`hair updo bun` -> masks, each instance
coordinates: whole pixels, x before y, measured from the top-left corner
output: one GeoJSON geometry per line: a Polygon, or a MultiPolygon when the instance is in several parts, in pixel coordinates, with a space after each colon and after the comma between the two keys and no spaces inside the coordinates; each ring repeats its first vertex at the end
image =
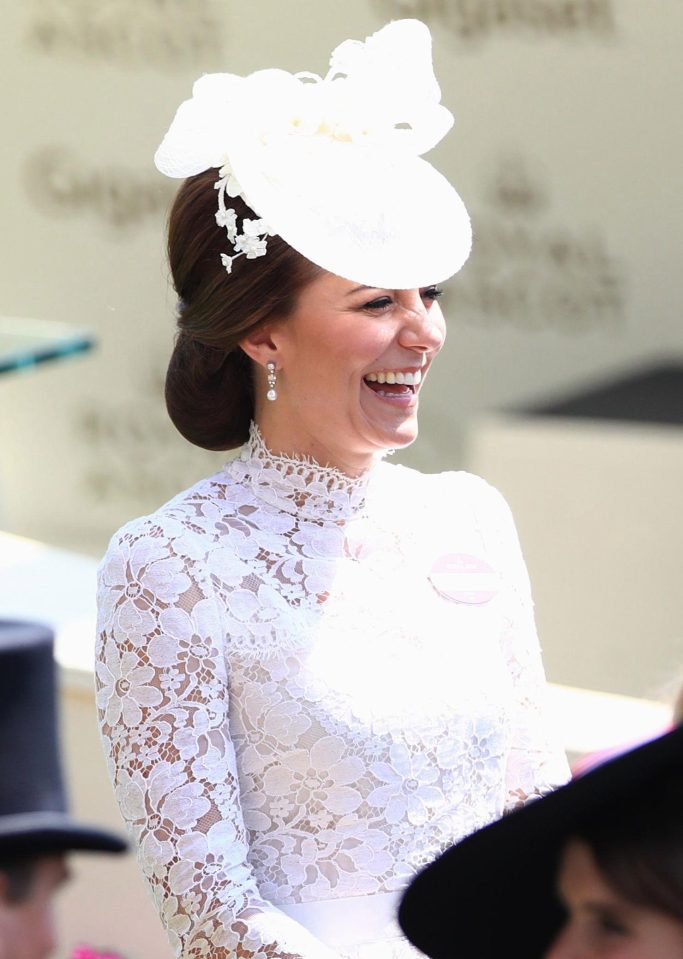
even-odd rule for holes
{"type": "MultiPolygon", "coordinates": [[[[267,254],[253,261],[239,256],[228,275],[219,256],[231,250],[224,231],[215,222],[217,170],[211,169],[186,180],[180,188],[171,209],[168,233],[168,257],[174,287],[179,297],[178,334],[167,372],[165,392],[167,409],[176,429],[193,444],[209,450],[229,450],[246,441],[254,409],[251,362],[239,346],[240,341],[266,321],[291,314],[301,290],[322,271],[276,235],[267,239],[267,254]]],[[[240,219],[257,217],[239,196],[229,201],[240,219]]]]}

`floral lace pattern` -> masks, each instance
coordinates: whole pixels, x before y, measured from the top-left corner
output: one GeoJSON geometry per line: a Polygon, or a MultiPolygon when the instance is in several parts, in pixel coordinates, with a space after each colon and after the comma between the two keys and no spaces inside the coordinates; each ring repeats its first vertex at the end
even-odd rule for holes
{"type": "MultiPolygon", "coordinates": [[[[448,844],[568,777],[563,755],[548,742],[542,715],[544,682],[526,574],[509,512],[502,498],[483,481],[464,472],[427,476],[382,462],[356,481],[330,469],[271,455],[255,430],[242,454],[222,471],[180,495],[154,514],[128,524],[115,536],[100,569],[97,680],[102,733],[116,795],[177,957],[268,959],[337,955],[278,907],[394,892],[448,844]],[[456,588],[437,582],[434,570],[447,571],[456,588]],[[462,589],[462,578],[475,577],[478,590],[462,589]]],[[[409,955],[410,946],[391,943],[391,954],[409,955]]]]}

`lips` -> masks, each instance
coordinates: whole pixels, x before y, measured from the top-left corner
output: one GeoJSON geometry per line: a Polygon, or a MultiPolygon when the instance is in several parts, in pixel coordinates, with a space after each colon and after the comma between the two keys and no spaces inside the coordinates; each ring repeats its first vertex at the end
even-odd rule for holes
{"type": "Polygon", "coordinates": [[[415,388],[409,385],[393,384],[381,384],[374,382],[366,382],[366,386],[378,396],[385,397],[408,397],[412,398],[415,394],[415,388]]]}

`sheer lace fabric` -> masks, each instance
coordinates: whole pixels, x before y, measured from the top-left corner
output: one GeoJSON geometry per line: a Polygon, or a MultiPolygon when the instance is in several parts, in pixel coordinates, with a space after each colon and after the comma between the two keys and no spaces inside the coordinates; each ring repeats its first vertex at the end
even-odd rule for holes
{"type": "MultiPolygon", "coordinates": [[[[285,910],[300,904],[385,894],[400,891],[414,871],[449,844],[518,804],[567,779],[565,757],[547,741],[543,715],[544,681],[526,573],[508,509],[498,492],[465,472],[427,476],[381,462],[358,480],[312,464],[271,456],[255,430],[241,457],[148,517],[129,523],[114,537],[100,570],[97,680],[102,732],[115,792],[177,956],[219,959],[333,956],[338,947],[315,937],[285,910]]],[[[410,947],[395,940],[365,951],[352,931],[343,951],[361,956],[407,954],[410,947]]]]}

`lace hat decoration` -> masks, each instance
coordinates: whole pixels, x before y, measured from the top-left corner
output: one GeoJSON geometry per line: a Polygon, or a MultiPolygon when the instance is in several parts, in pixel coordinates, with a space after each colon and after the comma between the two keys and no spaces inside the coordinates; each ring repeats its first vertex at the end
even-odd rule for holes
{"type": "Polygon", "coordinates": [[[421,156],[441,141],[454,122],[451,112],[440,103],[441,93],[432,68],[431,35],[424,23],[410,19],[390,23],[364,41],[346,40],[332,52],[327,76],[268,68],[243,77],[225,73],[205,75],[194,84],[192,98],[182,103],[154,158],[157,168],[168,177],[185,178],[215,167],[218,171],[216,221],[226,231],[228,250],[221,258],[229,273],[237,256],[255,259],[267,254],[267,237],[278,234],[293,248],[323,269],[364,285],[393,289],[417,288],[444,281],[458,271],[469,255],[472,231],[464,204],[448,180],[421,156]],[[240,221],[229,199],[240,195],[257,217],[240,221]]]}

